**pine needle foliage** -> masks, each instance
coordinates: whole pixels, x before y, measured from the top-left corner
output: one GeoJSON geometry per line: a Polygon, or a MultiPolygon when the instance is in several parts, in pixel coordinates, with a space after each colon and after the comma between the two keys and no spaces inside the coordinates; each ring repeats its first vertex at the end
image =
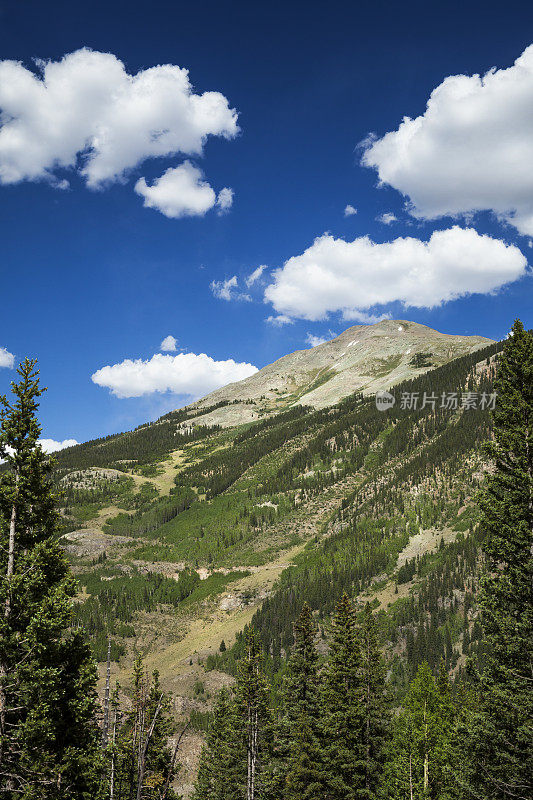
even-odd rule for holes
{"type": "Polygon", "coordinates": [[[468,755],[464,762],[465,774],[459,776],[460,786],[469,796],[486,800],[529,800],[533,795],[533,714],[532,670],[533,652],[533,601],[532,586],[533,564],[533,332],[525,331],[521,322],[516,321],[505,344],[496,381],[498,401],[494,417],[494,439],[486,448],[495,468],[488,476],[480,498],[482,545],[486,560],[486,573],[483,580],[480,602],[485,645],[484,671],[475,676],[477,701],[468,719],[465,743],[468,755]]]}
{"type": "Polygon", "coordinates": [[[50,474],[52,466],[38,444],[41,429],[37,419],[38,401],[44,390],[40,385],[35,361],[26,359],[18,368],[19,381],[12,383],[13,400],[0,397],[0,457],[7,462],[0,475],[0,783],[6,800],[86,800],[97,797],[98,761],[98,731],[95,720],[95,667],[81,633],[69,630],[75,584],[57,540],[58,518],[50,474]]]}

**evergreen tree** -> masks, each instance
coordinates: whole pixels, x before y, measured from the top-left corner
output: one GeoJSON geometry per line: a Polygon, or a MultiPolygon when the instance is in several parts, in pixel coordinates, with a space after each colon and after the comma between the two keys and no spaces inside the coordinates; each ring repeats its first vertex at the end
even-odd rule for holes
{"type": "Polygon", "coordinates": [[[322,768],[322,757],[320,740],[317,735],[313,718],[303,709],[297,717],[293,730],[293,738],[291,742],[285,789],[283,796],[284,800],[314,800],[323,796],[324,786],[324,776],[322,768]]]}
{"type": "Polygon", "coordinates": [[[361,653],[358,638],[355,612],[348,596],[344,594],[337,606],[333,621],[333,635],[328,662],[324,677],[323,704],[324,755],[327,786],[324,796],[328,800],[355,800],[364,784],[365,774],[365,754],[363,740],[363,718],[361,680],[361,653]]]}
{"type": "Polygon", "coordinates": [[[322,745],[321,741],[318,660],[318,654],[315,643],[317,630],[310,607],[306,602],[293,628],[294,632],[294,642],[288,662],[281,694],[281,706],[274,735],[275,741],[274,752],[270,767],[269,796],[291,800],[320,797],[323,787],[322,745]]]}
{"type": "Polygon", "coordinates": [[[356,796],[362,800],[370,800],[375,798],[384,762],[384,749],[389,730],[389,715],[387,705],[385,682],[385,664],[378,645],[378,640],[375,620],[369,603],[365,603],[359,632],[361,652],[361,689],[362,731],[364,768],[363,783],[356,796]]]}
{"type": "Polygon", "coordinates": [[[214,707],[213,720],[208,731],[206,741],[200,758],[199,769],[192,800],[239,800],[243,797],[244,785],[243,777],[245,770],[246,756],[238,729],[235,706],[227,690],[223,689],[219,693],[214,707]]]}
{"type": "Polygon", "coordinates": [[[532,674],[533,611],[531,578],[533,567],[533,333],[525,331],[521,322],[516,321],[504,348],[496,378],[497,404],[494,414],[494,440],[486,447],[494,465],[494,471],[488,475],[479,503],[482,513],[481,527],[487,570],[482,586],[480,603],[485,644],[484,671],[477,678],[477,701],[469,716],[463,744],[468,754],[460,780],[463,791],[486,800],[509,798],[530,799],[533,795],[533,709],[532,674]]]}
{"type": "Polygon", "coordinates": [[[34,361],[26,359],[18,368],[19,381],[12,383],[14,401],[0,397],[0,456],[6,463],[0,474],[0,782],[4,798],[30,800],[87,800],[97,797],[99,731],[96,724],[95,669],[89,650],[80,633],[69,631],[75,584],[57,540],[58,516],[50,479],[51,465],[38,443],[41,429],[37,420],[38,399],[43,393],[34,361]]]}

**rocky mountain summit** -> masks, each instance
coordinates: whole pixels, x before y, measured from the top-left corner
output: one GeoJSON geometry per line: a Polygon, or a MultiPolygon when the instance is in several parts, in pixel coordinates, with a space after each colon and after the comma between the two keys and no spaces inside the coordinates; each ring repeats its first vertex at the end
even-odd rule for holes
{"type": "Polygon", "coordinates": [[[443,334],[424,325],[404,320],[385,320],[372,325],[354,325],[335,338],[311,349],[299,350],[285,356],[243,380],[218,389],[192,405],[196,412],[209,408],[208,413],[195,417],[195,423],[228,427],[253,421],[296,404],[320,408],[331,406],[355,392],[372,394],[491,344],[492,340],[484,337],[443,334]],[[218,408],[211,407],[224,403],[218,408]]]}

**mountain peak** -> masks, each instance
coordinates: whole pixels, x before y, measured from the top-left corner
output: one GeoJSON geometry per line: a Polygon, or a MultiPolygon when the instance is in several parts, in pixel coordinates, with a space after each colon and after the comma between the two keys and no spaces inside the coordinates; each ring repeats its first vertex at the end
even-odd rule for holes
{"type": "Polygon", "coordinates": [[[205,414],[195,418],[195,423],[211,425],[217,424],[227,427],[253,421],[294,405],[308,405],[318,408],[336,404],[345,397],[357,392],[371,394],[490,344],[492,340],[484,337],[444,334],[416,322],[386,319],[374,324],[352,325],[337,337],[309,349],[295,351],[266,366],[250,377],[217,390],[191,405],[196,411],[206,408],[205,414]],[[424,366],[420,367],[413,359],[418,352],[426,355],[424,366]],[[222,407],[209,411],[208,407],[223,403],[222,407]]]}

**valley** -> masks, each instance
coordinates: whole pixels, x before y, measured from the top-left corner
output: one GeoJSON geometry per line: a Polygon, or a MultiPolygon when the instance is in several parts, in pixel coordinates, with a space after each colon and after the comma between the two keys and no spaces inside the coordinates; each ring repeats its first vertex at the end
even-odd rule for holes
{"type": "MultiPolygon", "coordinates": [[[[327,642],[330,616],[342,591],[374,607],[395,693],[401,698],[422,659],[436,665],[443,658],[451,675],[463,669],[465,654],[477,652],[474,597],[478,562],[473,498],[484,472],[480,446],[490,433],[489,410],[439,407],[443,392],[490,394],[500,344],[462,337],[433,364],[398,372],[397,360],[382,359],[389,367],[371,386],[387,387],[399,401],[385,413],[377,409],[368,386],[344,398],[344,383],[332,384],[334,403],[316,394],[327,382],[305,394],[317,405],[302,405],[301,398],[269,408],[250,398],[249,378],[231,388],[231,399],[220,400],[217,394],[137,430],[63,451],[57,458],[56,474],[65,496],[63,542],[81,589],[74,619],[88,631],[100,666],[103,691],[108,638],[112,643],[111,679],[126,683],[135,655],[141,653],[147,670],[158,670],[164,689],[172,695],[177,720],[194,710],[194,725],[186,737],[190,766],[183,776],[183,789],[189,792],[202,732],[217,689],[233,681],[244,629],[252,623],[260,638],[274,683],[292,642],[292,625],[304,601],[314,609],[323,640],[327,642]],[[423,394],[437,396],[440,402],[403,410],[399,398],[405,394],[423,394]],[[258,413],[257,420],[230,426],[233,411],[242,404],[258,413]]],[[[391,324],[400,338],[404,323],[381,324],[379,339],[390,351],[391,324]]],[[[417,352],[435,355],[435,338],[429,333],[427,343],[418,339],[417,352]]]]}

